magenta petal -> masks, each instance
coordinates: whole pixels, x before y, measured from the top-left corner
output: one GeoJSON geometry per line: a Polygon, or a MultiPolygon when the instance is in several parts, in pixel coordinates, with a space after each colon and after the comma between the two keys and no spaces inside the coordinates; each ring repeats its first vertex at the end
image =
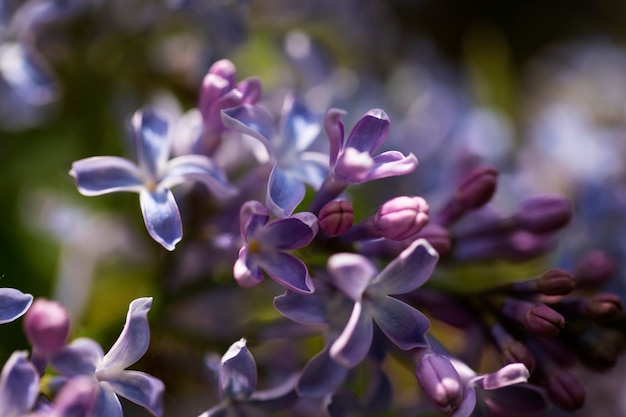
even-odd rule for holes
{"type": "Polygon", "coordinates": [[[314,287],[305,264],[293,255],[277,251],[268,256],[261,255],[255,258],[259,264],[271,278],[288,289],[301,293],[313,293],[314,287]]]}
{"type": "Polygon", "coordinates": [[[330,357],[343,366],[350,368],[354,367],[364,359],[371,345],[373,337],[373,327],[372,318],[367,308],[365,308],[362,302],[355,302],[351,315],[346,326],[340,336],[335,340],[330,349],[330,357]]]}
{"type": "Polygon", "coordinates": [[[171,188],[177,185],[194,181],[202,183],[205,186],[218,198],[225,198],[235,195],[237,191],[228,181],[222,169],[215,165],[208,157],[201,155],[185,155],[173,159],[169,161],[163,177],[159,185],[162,188],[171,188]]]}
{"type": "Polygon", "coordinates": [[[182,238],[182,222],[178,208],[172,192],[168,189],[161,189],[153,192],[143,191],[140,194],[140,203],[145,224],[149,233],[153,239],[170,251],[174,250],[175,246],[182,238]]]}
{"type": "Polygon", "coordinates": [[[406,350],[414,348],[429,346],[425,336],[430,327],[430,323],[426,316],[417,310],[403,302],[389,296],[382,296],[370,299],[372,314],[373,318],[388,338],[401,349],[406,350]]]}
{"type": "Polygon", "coordinates": [[[290,216],[303,199],[305,195],[305,187],[303,182],[290,173],[283,170],[276,165],[273,168],[269,178],[266,201],[267,206],[277,217],[284,218],[290,216]]]}
{"type": "Polygon", "coordinates": [[[164,385],[160,380],[145,373],[137,371],[132,371],[128,370],[112,374],[105,379],[103,378],[101,383],[108,383],[116,394],[129,400],[147,409],[155,416],[161,416],[163,412],[163,399],[164,385]]]}
{"type": "Polygon", "coordinates": [[[87,417],[94,406],[98,393],[100,389],[98,383],[89,376],[80,376],[69,379],[54,399],[54,408],[59,417],[87,417]]]}
{"type": "Polygon", "coordinates": [[[387,294],[394,295],[407,293],[423,285],[431,276],[439,258],[439,255],[425,239],[420,239],[415,241],[383,269],[371,284],[368,290],[381,294],[387,294]]]}
{"type": "Polygon", "coordinates": [[[330,358],[328,348],[325,349],[316,355],[305,365],[297,385],[297,390],[300,396],[318,398],[322,397],[335,391],[347,377],[348,370],[330,358]]]}
{"type": "Polygon", "coordinates": [[[95,196],[119,191],[138,192],[145,188],[138,167],[132,162],[124,158],[109,156],[96,156],[77,161],[72,164],[72,168],[69,173],[75,178],[76,184],[80,193],[87,196],[95,196]]]}
{"type": "Polygon", "coordinates": [[[364,291],[366,290],[377,273],[376,267],[366,258],[358,254],[346,253],[340,253],[331,256],[328,261],[327,268],[332,280],[332,283],[342,291],[346,296],[355,301],[360,300],[364,291]]]}
{"type": "Polygon", "coordinates": [[[401,152],[395,151],[388,151],[373,157],[373,164],[364,181],[368,181],[395,176],[400,176],[408,174],[412,172],[418,167],[418,159],[411,153],[405,157],[401,152]]]}
{"type": "Polygon", "coordinates": [[[366,152],[371,155],[380,147],[387,137],[390,126],[390,122],[388,116],[383,110],[377,109],[373,109],[364,114],[359,120],[353,128],[346,141],[345,148],[350,147],[354,148],[360,152],[366,152]]]}
{"type": "Polygon", "coordinates": [[[325,303],[323,297],[315,295],[301,294],[290,291],[286,291],[285,293],[274,298],[274,306],[281,314],[298,323],[310,325],[327,323],[325,303]]]}
{"type": "Polygon", "coordinates": [[[239,82],[236,87],[243,95],[242,99],[244,104],[254,104],[260,99],[262,92],[262,85],[260,80],[256,77],[249,77],[239,82]]]}

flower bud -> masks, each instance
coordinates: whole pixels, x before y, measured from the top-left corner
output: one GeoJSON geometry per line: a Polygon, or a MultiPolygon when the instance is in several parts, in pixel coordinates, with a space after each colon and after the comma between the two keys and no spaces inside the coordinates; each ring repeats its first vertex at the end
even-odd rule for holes
{"type": "Polygon", "coordinates": [[[494,341],[501,351],[505,362],[509,364],[514,363],[523,363],[530,372],[535,368],[535,359],[531,352],[524,344],[512,337],[510,333],[498,322],[489,328],[494,341]]]}
{"type": "Polygon", "coordinates": [[[546,305],[540,303],[534,304],[527,301],[510,298],[506,298],[502,306],[501,312],[507,317],[523,325],[528,332],[534,335],[546,337],[553,337],[559,334],[565,325],[565,321],[562,315],[546,305]]]}
{"type": "Polygon", "coordinates": [[[545,386],[550,399],[558,406],[564,410],[569,411],[574,411],[580,409],[584,405],[586,394],[585,389],[575,375],[564,369],[557,368],[552,370],[547,376],[545,382],[545,386]]]}
{"type": "Polygon", "coordinates": [[[578,285],[576,286],[585,288],[590,287],[592,288],[601,286],[610,280],[613,276],[616,270],[615,262],[605,253],[599,250],[594,250],[584,255],[574,270],[574,276],[578,285]]]}
{"type": "Polygon", "coordinates": [[[416,368],[416,377],[424,393],[432,403],[439,411],[450,414],[459,407],[462,402],[464,394],[464,385],[459,375],[449,359],[442,355],[433,353],[427,353],[419,361],[416,368]]]}
{"type": "Polygon", "coordinates": [[[586,299],[584,315],[590,319],[596,321],[604,321],[614,319],[620,316],[623,311],[623,306],[621,300],[617,295],[610,293],[602,293],[598,294],[595,294],[586,299]]]}
{"type": "Polygon", "coordinates": [[[422,238],[426,239],[431,246],[441,255],[448,253],[450,251],[452,243],[450,233],[447,228],[441,226],[437,224],[432,223],[427,225],[413,238],[417,239],[422,238]]]}
{"type": "Polygon", "coordinates": [[[53,354],[64,346],[67,340],[69,333],[69,315],[67,311],[60,303],[41,298],[35,300],[24,318],[24,329],[27,337],[33,347],[33,350],[44,355],[53,354]]]}
{"type": "Polygon", "coordinates": [[[519,228],[535,233],[546,233],[553,232],[560,229],[568,224],[572,217],[572,207],[570,202],[567,198],[557,195],[544,195],[529,198],[522,202],[516,215],[514,216],[519,228]]]}
{"type": "Polygon", "coordinates": [[[576,282],[573,276],[568,272],[558,268],[554,268],[545,272],[539,277],[538,282],[539,291],[545,295],[566,295],[575,289],[576,282]]]}
{"type": "Polygon", "coordinates": [[[382,236],[391,240],[402,240],[410,238],[420,231],[428,223],[428,214],[429,208],[427,203],[423,198],[419,197],[400,196],[392,199],[383,204],[376,213],[374,221],[382,236]]]}
{"type": "Polygon", "coordinates": [[[352,227],[354,219],[354,210],[352,204],[348,201],[343,200],[339,201],[335,200],[329,202],[322,207],[319,213],[319,219],[318,223],[321,230],[326,234],[331,237],[343,235],[345,233],[352,227]]]}

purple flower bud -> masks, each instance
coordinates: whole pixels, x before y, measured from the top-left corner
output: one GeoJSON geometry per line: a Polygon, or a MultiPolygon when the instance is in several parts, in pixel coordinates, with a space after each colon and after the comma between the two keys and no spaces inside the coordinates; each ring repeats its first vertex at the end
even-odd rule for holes
{"type": "Polygon", "coordinates": [[[464,384],[455,368],[451,363],[449,359],[442,355],[434,353],[426,353],[419,361],[416,368],[416,378],[424,393],[432,403],[439,411],[450,414],[459,407],[463,400],[464,392],[464,384]]]}
{"type": "Polygon", "coordinates": [[[614,319],[620,316],[623,311],[623,307],[621,299],[617,295],[610,293],[601,293],[599,294],[595,294],[586,299],[584,310],[584,315],[590,319],[596,321],[604,321],[614,319]]]}
{"type": "Polygon", "coordinates": [[[500,349],[506,363],[523,363],[530,372],[535,368],[535,358],[527,347],[522,343],[511,336],[500,323],[496,323],[491,328],[491,334],[496,344],[500,349]]]}
{"type": "Polygon", "coordinates": [[[522,202],[515,216],[516,222],[520,228],[535,233],[546,233],[553,232],[560,229],[568,224],[572,217],[572,207],[570,202],[567,198],[557,195],[544,195],[529,198],[522,202]]]}
{"type": "Polygon", "coordinates": [[[67,340],[69,333],[69,315],[67,311],[60,303],[41,298],[37,298],[34,302],[24,318],[24,326],[25,332],[34,350],[43,355],[53,354],[64,346],[67,340]]]}
{"type": "Polygon", "coordinates": [[[574,411],[580,409],[584,405],[586,393],[584,388],[576,376],[572,373],[564,369],[556,368],[546,376],[545,385],[547,392],[551,400],[559,407],[567,411],[574,411]]]}
{"type": "Polygon", "coordinates": [[[345,233],[352,227],[354,219],[354,210],[352,205],[349,201],[343,200],[333,200],[323,206],[319,214],[319,228],[326,234],[331,237],[343,235],[345,233]]]}
{"type": "Polygon", "coordinates": [[[54,400],[54,412],[50,415],[68,417],[85,417],[89,415],[95,403],[98,392],[97,383],[90,377],[81,375],[68,380],[54,400]]]}
{"type": "Polygon", "coordinates": [[[599,250],[594,250],[584,255],[575,268],[574,275],[578,287],[591,288],[601,286],[610,280],[614,275],[616,270],[615,262],[605,253],[599,250]]]}
{"type": "Polygon", "coordinates": [[[435,223],[429,223],[415,236],[415,239],[423,238],[441,255],[448,253],[450,251],[452,243],[450,233],[447,228],[435,223]]]}
{"type": "Polygon", "coordinates": [[[400,196],[392,199],[383,204],[376,213],[374,220],[375,224],[380,231],[383,237],[392,240],[402,240],[410,238],[420,231],[428,223],[428,214],[429,208],[427,203],[423,198],[419,197],[400,196]]]}
{"type": "Polygon", "coordinates": [[[573,276],[568,272],[558,268],[554,268],[543,273],[538,280],[538,284],[541,294],[548,295],[566,295],[575,289],[576,282],[573,276]]]}
{"type": "Polygon", "coordinates": [[[559,334],[565,325],[565,321],[562,315],[546,305],[541,303],[534,304],[527,301],[510,298],[506,298],[503,304],[501,311],[505,316],[523,325],[527,331],[534,335],[548,337],[553,337],[559,334]]]}

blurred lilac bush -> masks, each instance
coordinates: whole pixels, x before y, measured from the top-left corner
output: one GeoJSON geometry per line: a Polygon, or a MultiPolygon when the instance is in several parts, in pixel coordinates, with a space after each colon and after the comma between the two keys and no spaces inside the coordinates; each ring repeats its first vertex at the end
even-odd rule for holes
{"type": "MultiPolygon", "coordinates": [[[[0,181],[3,214],[0,303],[0,417],[243,416],[581,416],[626,414],[623,354],[626,344],[624,258],[626,122],[626,46],[594,35],[568,44],[545,40],[546,48],[517,55],[516,38],[494,16],[457,34],[464,48],[454,61],[435,27],[438,7],[428,1],[266,2],[169,0],[6,0],[0,4],[0,117],[5,175],[0,181]],[[139,193],[141,216],[136,213],[136,200],[119,191],[139,193]]],[[[465,15],[461,9],[445,26],[465,15]]]]}

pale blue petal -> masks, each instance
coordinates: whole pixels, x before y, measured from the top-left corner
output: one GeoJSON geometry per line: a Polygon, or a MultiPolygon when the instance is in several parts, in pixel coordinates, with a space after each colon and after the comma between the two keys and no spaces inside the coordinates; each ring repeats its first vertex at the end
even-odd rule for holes
{"type": "Polygon", "coordinates": [[[332,359],[329,355],[329,349],[327,346],[323,351],[314,356],[305,366],[303,370],[297,385],[297,390],[300,395],[304,397],[309,397],[320,398],[333,392],[341,385],[347,376],[348,370],[332,359]]]}
{"type": "Polygon", "coordinates": [[[273,248],[284,250],[290,250],[302,248],[310,243],[314,237],[317,230],[315,222],[313,228],[296,217],[290,217],[285,219],[280,219],[269,222],[256,236],[262,245],[267,245],[273,248]]]}
{"type": "Polygon", "coordinates": [[[133,300],[130,304],[123,329],[120,335],[112,347],[104,357],[101,365],[98,370],[107,370],[107,368],[115,370],[122,370],[138,361],[144,354],[148,348],[150,340],[150,330],[147,316],[152,304],[152,297],[145,297],[133,300]]]}
{"type": "Polygon", "coordinates": [[[376,267],[366,258],[360,255],[351,253],[340,253],[331,256],[328,261],[327,268],[330,275],[332,283],[351,299],[356,301],[361,299],[362,295],[375,277],[377,273],[376,267]]]}
{"type": "Polygon", "coordinates": [[[421,286],[430,278],[439,259],[439,255],[425,239],[419,239],[414,242],[380,272],[369,287],[369,291],[374,291],[381,294],[387,294],[394,295],[407,293],[421,286]]]}
{"type": "Polygon", "coordinates": [[[103,351],[99,344],[92,340],[87,338],[78,338],[68,345],[64,347],[51,358],[51,364],[60,374],[67,377],[71,377],[81,375],[94,375],[98,366],[103,358],[103,351]]]}
{"type": "Polygon", "coordinates": [[[349,135],[346,141],[345,148],[350,147],[354,148],[360,152],[366,152],[371,155],[380,147],[387,137],[390,126],[390,122],[388,116],[383,110],[377,109],[373,109],[364,114],[355,125],[349,135]]]}
{"type": "Polygon", "coordinates": [[[20,317],[26,312],[32,303],[34,297],[30,294],[26,294],[16,289],[10,288],[0,288],[0,324],[8,323],[20,317]]]}
{"type": "Polygon", "coordinates": [[[107,382],[100,383],[95,404],[93,409],[89,417],[123,417],[123,411],[120,402],[112,388],[107,382]]]}
{"type": "Polygon", "coordinates": [[[414,171],[418,165],[418,159],[411,153],[405,157],[401,152],[395,151],[388,151],[373,157],[374,165],[370,169],[363,181],[370,181],[383,178],[406,175],[414,171]]]}
{"type": "Polygon", "coordinates": [[[264,254],[254,258],[258,263],[272,279],[288,289],[301,293],[313,293],[314,287],[305,264],[301,260],[290,254],[276,251],[270,254],[264,254]]]}
{"type": "Polygon", "coordinates": [[[330,357],[340,364],[348,368],[352,368],[362,361],[365,357],[370,348],[373,337],[373,324],[369,309],[361,302],[355,302],[351,315],[347,324],[340,336],[332,343],[330,350],[330,357]]]}
{"type": "Polygon", "coordinates": [[[308,184],[317,190],[320,188],[329,173],[328,160],[328,155],[320,152],[304,152],[299,155],[299,160],[285,168],[287,170],[298,179],[306,184],[308,184]]]}
{"type": "Polygon", "coordinates": [[[294,100],[293,96],[286,98],[283,110],[284,116],[281,122],[281,127],[279,136],[283,142],[276,145],[280,148],[294,149],[301,152],[309,148],[320,132],[321,128],[321,121],[318,115],[314,114],[302,103],[294,100]]]}
{"type": "Polygon", "coordinates": [[[325,301],[323,297],[315,294],[311,295],[302,294],[291,291],[286,291],[285,293],[274,298],[274,306],[281,314],[298,323],[308,325],[323,324],[327,324],[325,301]]]}
{"type": "Polygon", "coordinates": [[[301,180],[292,175],[288,172],[283,170],[275,164],[270,174],[267,188],[266,203],[267,207],[279,218],[284,218],[290,216],[298,205],[301,203],[305,195],[305,187],[301,180]]]}
{"type": "Polygon", "coordinates": [[[75,179],[77,187],[80,193],[87,196],[95,196],[115,192],[125,191],[130,192],[139,192],[145,189],[140,172],[136,164],[124,158],[109,156],[97,156],[80,160],[73,163],[70,173],[75,179]]]}
{"type": "Polygon", "coordinates": [[[380,297],[372,298],[369,303],[373,318],[381,329],[390,340],[400,348],[404,350],[428,346],[426,335],[430,327],[430,322],[421,312],[403,302],[389,296],[382,296],[380,297]]]}
{"type": "Polygon", "coordinates": [[[245,104],[243,105],[222,111],[222,123],[228,128],[234,131],[251,136],[260,141],[266,148],[270,155],[275,155],[270,142],[275,133],[274,126],[271,117],[264,110],[257,106],[245,104]]]}
{"type": "Polygon", "coordinates": [[[27,360],[27,352],[23,351],[19,351],[13,353],[6,362],[2,370],[0,377],[0,416],[5,417],[22,417],[33,406],[39,391],[39,376],[37,371],[33,365],[27,360]]]}
{"type": "Polygon", "coordinates": [[[161,416],[163,412],[163,399],[164,385],[160,380],[143,372],[135,371],[124,371],[105,375],[100,381],[106,381],[112,388],[116,394],[129,400],[145,408],[156,416],[161,416]]]}
{"type": "Polygon", "coordinates": [[[155,182],[157,182],[169,158],[170,150],[169,125],[167,120],[157,114],[154,110],[148,109],[142,111],[137,111],[132,118],[132,125],[136,141],[138,165],[155,182]]]}
{"type": "Polygon", "coordinates": [[[231,197],[237,193],[237,190],[229,183],[223,170],[214,164],[208,157],[201,155],[185,155],[173,159],[168,162],[167,167],[159,185],[161,188],[171,188],[180,184],[194,182],[199,182],[206,186],[216,197],[221,198],[231,197]]]}
{"type": "Polygon", "coordinates": [[[182,238],[182,222],[178,208],[172,192],[168,189],[161,189],[153,192],[143,191],[140,194],[140,203],[145,224],[149,233],[153,239],[170,251],[174,250],[175,246],[182,238]]]}
{"type": "Polygon", "coordinates": [[[251,396],[256,388],[257,380],[257,371],[256,364],[253,357],[247,348],[245,338],[233,343],[222,358],[219,373],[219,380],[220,392],[223,397],[238,399],[242,400],[251,396]]]}

